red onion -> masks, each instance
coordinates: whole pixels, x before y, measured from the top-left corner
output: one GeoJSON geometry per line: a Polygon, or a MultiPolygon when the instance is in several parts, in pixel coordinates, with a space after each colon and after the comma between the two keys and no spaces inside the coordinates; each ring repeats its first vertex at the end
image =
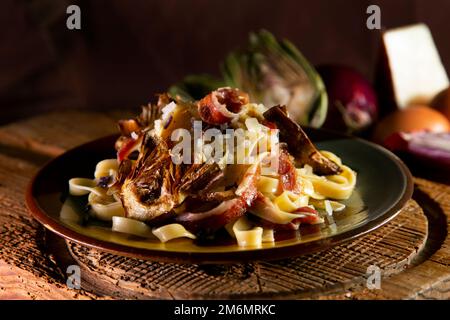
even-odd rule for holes
{"type": "Polygon", "coordinates": [[[385,140],[385,146],[394,151],[401,151],[406,152],[414,156],[427,161],[431,166],[433,164],[450,168],[450,132],[443,133],[439,133],[420,131],[422,132],[408,133],[397,133],[393,134],[385,140]]]}
{"type": "Polygon", "coordinates": [[[325,128],[351,133],[361,131],[367,128],[374,123],[378,115],[378,106],[376,94],[370,83],[358,72],[348,67],[327,65],[316,68],[323,79],[328,95],[329,101],[329,105],[327,117],[323,126],[325,128]]]}

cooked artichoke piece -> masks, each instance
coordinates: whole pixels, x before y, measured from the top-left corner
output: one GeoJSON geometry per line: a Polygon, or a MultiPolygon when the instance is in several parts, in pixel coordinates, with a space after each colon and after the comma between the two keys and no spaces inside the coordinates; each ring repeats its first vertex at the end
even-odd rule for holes
{"type": "Polygon", "coordinates": [[[172,162],[167,142],[154,135],[150,132],[147,132],[142,145],[139,157],[132,171],[124,181],[121,190],[121,199],[126,211],[127,217],[136,219],[141,221],[150,222],[163,215],[170,213],[183,202],[187,195],[200,192],[207,192],[214,182],[221,178],[223,174],[219,167],[216,163],[208,163],[188,165],[177,165],[172,162]]]}
{"type": "Polygon", "coordinates": [[[135,166],[132,171],[123,184],[121,191],[121,197],[126,213],[127,217],[136,219],[142,221],[149,221],[159,216],[172,210],[174,206],[179,203],[179,195],[173,192],[174,176],[175,165],[171,161],[167,143],[156,138],[147,133],[144,139],[139,157],[135,166]]]}
{"type": "Polygon", "coordinates": [[[286,142],[288,147],[289,151],[295,159],[298,166],[302,166],[306,164],[310,165],[315,173],[321,175],[331,175],[341,173],[341,167],[321,154],[315,147],[301,127],[288,116],[286,108],[281,106],[275,106],[265,112],[264,116],[266,119],[275,123],[280,131],[280,140],[286,142]]]}

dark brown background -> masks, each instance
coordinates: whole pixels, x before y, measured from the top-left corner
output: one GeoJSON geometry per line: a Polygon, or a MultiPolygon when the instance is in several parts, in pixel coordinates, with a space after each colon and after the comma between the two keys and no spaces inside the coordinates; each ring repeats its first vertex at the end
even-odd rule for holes
{"type": "Polygon", "coordinates": [[[24,1],[2,0],[0,11],[0,124],[49,110],[68,108],[135,108],[152,98],[154,93],[165,90],[169,85],[190,73],[218,73],[218,63],[229,50],[244,45],[249,31],[265,28],[279,36],[291,39],[314,64],[329,63],[340,63],[354,66],[371,79],[379,43],[379,32],[366,29],[366,7],[371,4],[379,4],[382,12],[382,25],[388,28],[416,22],[426,22],[431,29],[445,65],[450,71],[450,45],[447,32],[450,19],[450,0],[328,0],[301,1],[289,0],[234,0],[230,1],[208,0],[172,0],[150,1],[100,0],[90,1],[32,0],[24,1]],[[71,31],[66,28],[66,7],[72,3],[79,4],[82,12],[82,31],[71,31]]]}

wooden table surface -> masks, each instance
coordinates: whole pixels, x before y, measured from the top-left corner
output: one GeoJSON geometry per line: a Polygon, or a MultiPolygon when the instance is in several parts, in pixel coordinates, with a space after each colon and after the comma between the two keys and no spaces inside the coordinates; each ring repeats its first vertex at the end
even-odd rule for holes
{"type": "MultiPolygon", "coordinates": [[[[130,114],[118,111],[113,111],[105,114],[71,111],[42,115],[0,127],[0,299],[108,299],[83,290],[71,290],[65,285],[66,277],[59,266],[56,258],[48,249],[45,230],[28,215],[24,200],[24,191],[31,177],[46,161],[70,148],[93,139],[116,132],[116,120],[130,114]]],[[[350,295],[346,292],[338,292],[320,297],[326,299],[392,299],[405,298],[428,299],[450,299],[450,242],[448,236],[448,231],[450,212],[450,186],[421,179],[416,179],[416,200],[427,215],[429,236],[421,260],[411,267],[400,273],[383,279],[382,290],[370,290],[363,289],[350,295]]]]}

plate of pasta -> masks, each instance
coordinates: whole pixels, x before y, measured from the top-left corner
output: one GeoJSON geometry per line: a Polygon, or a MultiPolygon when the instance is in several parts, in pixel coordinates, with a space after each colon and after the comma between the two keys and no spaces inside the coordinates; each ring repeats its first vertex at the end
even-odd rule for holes
{"type": "Polygon", "coordinates": [[[373,231],[394,217],[412,196],[412,180],[408,168],[392,153],[367,141],[318,129],[303,128],[290,118],[285,106],[267,106],[250,102],[247,94],[238,89],[226,87],[215,90],[198,101],[187,101],[165,94],[159,95],[156,103],[145,106],[137,117],[118,121],[119,134],[93,141],[68,151],[50,162],[39,171],[31,182],[26,197],[28,207],[32,215],[47,228],[69,240],[122,255],[159,261],[203,263],[236,262],[285,258],[325,249],[373,231]]]}

